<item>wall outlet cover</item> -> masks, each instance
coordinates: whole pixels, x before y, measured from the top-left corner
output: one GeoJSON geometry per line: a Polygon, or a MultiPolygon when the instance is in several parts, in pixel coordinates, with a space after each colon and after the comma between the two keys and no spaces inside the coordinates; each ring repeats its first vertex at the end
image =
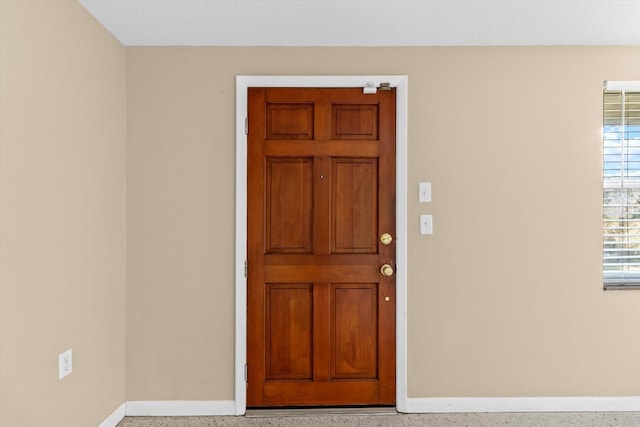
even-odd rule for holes
{"type": "Polygon", "coordinates": [[[72,372],[72,349],[70,349],[60,354],[59,355],[59,379],[61,380],[72,372]]]}

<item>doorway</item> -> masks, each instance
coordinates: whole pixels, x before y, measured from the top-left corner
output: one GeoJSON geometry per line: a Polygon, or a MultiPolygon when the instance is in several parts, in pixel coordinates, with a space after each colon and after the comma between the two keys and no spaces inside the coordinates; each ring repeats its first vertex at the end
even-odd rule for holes
{"type": "MultiPolygon", "coordinates": [[[[247,403],[245,375],[262,377],[258,401],[249,395],[250,405],[269,406],[340,404],[394,403],[401,412],[406,398],[406,77],[242,77],[238,78],[237,212],[236,287],[236,414],[244,413],[247,403]],[[300,268],[290,270],[286,279],[271,277],[266,288],[258,299],[264,302],[258,318],[267,320],[257,329],[287,344],[273,347],[262,335],[262,355],[255,360],[269,360],[255,373],[244,365],[247,352],[247,320],[246,313],[247,283],[245,277],[247,192],[247,139],[243,128],[247,110],[247,96],[250,87],[358,87],[375,80],[388,81],[397,89],[385,95],[397,105],[395,140],[396,159],[393,165],[395,180],[397,223],[390,233],[381,230],[390,223],[367,228],[359,226],[355,234],[344,233],[346,223],[353,223],[354,205],[360,212],[373,211],[365,207],[379,204],[370,197],[379,164],[366,142],[379,137],[368,131],[382,129],[366,121],[376,115],[377,101],[363,100],[362,89],[349,91],[354,98],[341,107],[325,108],[320,122],[329,117],[339,118],[342,128],[328,127],[324,130],[310,122],[315,117],[310,113],[315,107],[303,99],[275,99],[286,91],[274,91],[270,123],[263,122],[260,133],[268,136],[278,149],[288,151],[286,141],[305,141],[312,133],[323,132],[333,138],[363,142],[365,153],[347,153],[355,144],[339,143],[339,155],[310,157],[307,149],[295,153],[290,151],[283,156],[267,156],[264,162],[268,170],[261,185],[271,188],[282,188],[282,182],[297,182],[296,189],[307,188],[311,196],[298,197],[288,193],[281,197],[272,197],[260,206],[266,216],[276,212],[291,211],[300,218],[323,218],[321,232],[313,231],[313,220],[296,222],[302,226],[293,230],[274,223],[268,239],[257,243],[261,251],[274,255],[268,262],[277,264],[285,258],[295,264],[318,265],[328,260],[332,252],[344,261],[350,254],[363,271],[355,277],[311,279],[307,277],[291,277],[291,271],[300,272],[300,268]],[[377,363],[382,342],[388,351],[389,342],[396,366],[392,375],[377,363]],[[385,312],[394,314],[390,322],[394,333],[381,338],[371,332],[378,329],[385,312]],[[342,351],[330,346],[323,350],[313,349],[322,337],[345,344],[342,351]],[[339,393],[330,380],[349,385],[343,395],[362,396],[353,400],[334,400],[339,393]],[[309,254],[314,248],[324,251],[322,261],[310,261],[309,254]],[[289,324],[293,321],[297,326],[284,332],[274,329],[280,324],[289,324]],[[375,276],[371,266],[362,267],[366,257],[376,259],[375,276]],[[319,391],[330,399],[316,402],[310,396],[319,391]],[[382,234],[390,234],[394,244],[388,246],[381,242],[382,234]],[[348,333],[341,333],[339,326],[345,322],[353,326],[348,333]],[[379,373],[393,381],[379,387],[379,373]],[[326,326],[315,332],[309,332],[314,321],[326,326]],[[398,268],[397,273],[378,269],[385,264],[398,268]],[[363,325],[368,317],[376,326],[368,330],[363,325]],[[313,299],[328,302],[325,306],[313,307],[313,299]],[[354,337],[364,342],[361,347],[353,346],[354,337]],[[319,387],[312,386],[314,377],[321,379],[319,387]],[[343,230],[332,238],[328,233],[343,230]],[[396,334],[395,344],[387,338],[396,334]],[[290,200],[295,200],[292,206],[284,206],[290,200]],[[374,227],[376,242],[370,236],[374,227]],[[358,352],[370,358],[355,357],[358,352]],[[318,208],[323,203],[332,209],[318,208]],[[347,186],[351,191],[337,191],[347,186]],[[349,197],[356,197],[355,206],[349,197]],[[336,212],[336,205],[345,208],[336,212]]],[[[254,269],[270,274],[287,268],[282,264],[254,269]]],[[[317,266],[316,271],[330,271],[317,266]]],[[[253,354],[255,344],[249,344],[253,354]]],[[[250,262],[249,277],[253,274],[250,262]]]]}
{"type": "Polygon", "coordinates": [[[249,88],[248,96],[247,277],[247,405],[254,407],[380,405],[395,405],[395,88],[364,94],[362,88],[249,88]]]}

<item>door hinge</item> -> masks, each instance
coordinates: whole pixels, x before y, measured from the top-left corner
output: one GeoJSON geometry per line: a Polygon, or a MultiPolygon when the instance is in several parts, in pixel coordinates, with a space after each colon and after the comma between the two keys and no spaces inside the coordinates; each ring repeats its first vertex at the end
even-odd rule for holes
{"type": "Polygon", "coordinates": [[[248,276],[248,261],[245,261],[244,266],[244,273],[246,279],[248,276]]]}
{"type": "Polygon", "coordinates": [[[245,135],[248,135],[249,131],[248,118],[247,116],[245,119],[245,135]]]}
{"type": "Polygon", "coordinates": [[[248,366],[249,365],[245,364],[244,369],[244,374],[245,382],[248,382],[248,366]]]}

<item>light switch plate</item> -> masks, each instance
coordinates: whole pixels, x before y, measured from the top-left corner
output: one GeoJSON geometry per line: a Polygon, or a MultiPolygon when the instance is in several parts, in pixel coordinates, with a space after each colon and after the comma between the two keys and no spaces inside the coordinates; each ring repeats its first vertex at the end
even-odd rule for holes
{"type": "Polygon", "coordinates": [[[423,214],[421,215],[420,216],[420,234],[423,235],[429,235],[433,234],[433,220],[432,215],[428,214],[423,214]]]}
{"type": "Polygon", "coordinates": [[[419,185],[419,202],[431,202],[431,183],[429,182],[420,182],[419,185]]]}

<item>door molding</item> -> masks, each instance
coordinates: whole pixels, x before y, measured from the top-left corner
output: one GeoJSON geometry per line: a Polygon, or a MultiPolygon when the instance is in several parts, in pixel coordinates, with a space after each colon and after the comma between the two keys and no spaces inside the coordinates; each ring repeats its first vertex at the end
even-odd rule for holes
{"type": "Polygon", "coordinates": [[[247,92],[249,87],[364,87],[369,81],[378,85],[382,82],[388,82],[396,90],[396,259],[396,409],[401,412],[407,412],[407,170],[408,76],[403,75],[393,75],[373,76],[369,75],[349,76],[245,76],[241,75],[236,77],[236,148],[235,265],[235,414],[242,415],[246,412],[246,388],[245,377],[247,322],[247,281],[245,275],[245,263],[247,255],[247,139],[245,132],[245,119],[247,115],[247,92]]]}

